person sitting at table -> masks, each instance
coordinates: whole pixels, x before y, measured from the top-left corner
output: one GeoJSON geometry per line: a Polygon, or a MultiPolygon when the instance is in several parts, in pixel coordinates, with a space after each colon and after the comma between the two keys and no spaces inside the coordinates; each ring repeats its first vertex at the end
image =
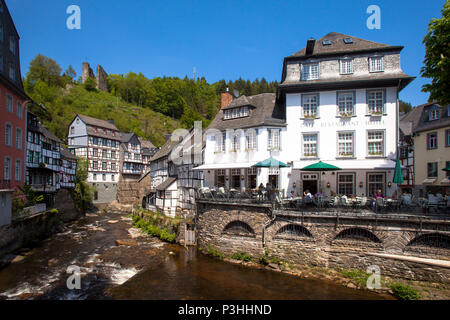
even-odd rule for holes
{"type": "Polygon", "coordinates": [[[308,203],[312,203],[312,195],[309,190],[310,189],[306,189],[304,193],[304,195],[306,199],[305,199],[306,201],[304,202],[308,203]]]}
{"type": "Polygon", "coordinates": [[[263,183],[260,183],[259,187],[258,188],[258,198],[262,200],[263,198],[263,192],[265,191],[265,187],[264,187],[263,183]]]}
{"type": "Polygon", "coordinates": [[[333,197],[335,196],[335,194],[333,190],[330,190],[330,196],[333,197]]]}
{"type": "Polygon", "coordinates": [[[294,198],[294,192],[295,194],[294,190],[291,190],[290,194],[288,196],[289,200],[290,199],[294,198]]]}
{"type": "Polygon", "coordinates": [[[375,207],[377,198],[384,198],[383,194],[381,189],[378,189],[377,193],[373,196],[374,200],[373,203],[373,207],[375,207]]]}

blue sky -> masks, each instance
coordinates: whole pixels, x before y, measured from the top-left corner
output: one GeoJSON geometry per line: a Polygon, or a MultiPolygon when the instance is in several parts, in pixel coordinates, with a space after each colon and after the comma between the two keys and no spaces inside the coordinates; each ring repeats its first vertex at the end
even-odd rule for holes
{"type": "Polygon", "coordinates": [[[440,18],[444,0],[419,1],[361,0],[268,1],[264,0],[216,1],[186,0],[181,1],[124,0],[6,0],[21,38],[20,44],[21,68],[25,76],[29,63],[38,52],[54,59],[65,69],[71,64],[80,76],[82,61],[88,61],[93,69],[100,63],[108,73],[141,72],[148,77],[165,76],[192,77],[194,66],[199,76],[203,76],[211,83],[221,79],[234,80],[240,77],[251,80],[264,77],[269,81],[280,80],[283,58],[303,48],[309,37],[319,38],[331,31],[343,33],[387,44],[404,46],[402,53],[402,67],[405,73],[418,78],[400,93],[400,99],[411,102],[414,106],[427,102],[428,94],[421,92],[421,86],[429,81],[420,77],[420,73],[425,51],[422,41],[431,18],[440,18]],[[71,3],[81,7],[81,30],[69,30],[66,26],[67,15],[66,10],[71,3]],[[366,26],[367,15],[366,10],[371,3],[381,7],[381,30],[369,30],[366,26]]]}

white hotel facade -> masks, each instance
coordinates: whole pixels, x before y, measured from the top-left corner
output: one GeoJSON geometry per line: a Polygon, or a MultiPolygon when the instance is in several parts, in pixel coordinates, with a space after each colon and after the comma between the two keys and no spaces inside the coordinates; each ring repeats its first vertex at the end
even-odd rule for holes
{"type": "Polygon", "coordinates": [[[282,79],[276,94],[265,94],[249,97],[242,96],[227,103],[227,92],[223,96],[225,102],[205,134],[206,142],[204,164],[198,168],[204,170],[205,186],[224,186],[230,188],[253,188],[261,183],[266,184],[269,180],[275,187],[284,190],[285,196],[292,191],[300,195],[308,188],[314,195],[319,190],[319,181],[323,181],[321,191],[326,194],[366,195],[371,196],[380,188],[386,196],[391,196],[397,188],[392,182],[397,154],[398,136],[398,93],[414,79],[403,72],[400,65],[400,52],[403,47],[381,44],[333,32],[316,41],[309,39],[306,48],[284,59],[282,79]],[[323,173],[300,171],[300,169],[319,160],[340,167],[340,171],[323,173]],[[271,157],[288,164],[289,168],[270,168],[252,169],[252,165],[271,157]]]}

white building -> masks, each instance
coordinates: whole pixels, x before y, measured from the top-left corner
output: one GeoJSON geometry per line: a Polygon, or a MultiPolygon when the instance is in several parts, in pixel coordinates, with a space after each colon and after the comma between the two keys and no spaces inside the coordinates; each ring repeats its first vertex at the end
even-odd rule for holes
{"type": "Polygon", "coordinates": [[[256,185],[270,181],[274,187],[284,190],[285,195],[293,190],[297,195],[308,189],[314,194],[319,190],[319,181],[322,181],[322,193],[373,195],[378,188],[390,197],[397,187],[392,183],[398,140],[398,92],[414,79],[402,72],[400,64],[400,52],[403,47],[381,44],[337,33],[330,33],[318,40],[309,39],[306,48],[284,59],[282,76],[277,95],[265,94],[248,97],[243,96],[222,107],[206,133],[205,163],[200,167],[205,173],[205,184],[211,186],[224,186],[232,188],[252,188],[256,185]],[[324,173],[322,177],[316,172],[304,172],[300,169],[319,160],[340,167],[341,171],[324,173]],[[272,168],[252,169],[252,165],[271,156],[288,164],[290,168],[272,168]]]}
{"type": "Polygon", "coordinates": [[[74,188],[75,186],[76,180],[77,158],[69,151],[66,148],[62,147],[60,149],[61,158],[60,175],[60,184],[61,188],[74,188]]]}
{"type": "Polygon", "coordinates": [[[120,161],[120,149],[121,135],[119,131],[115,126],[112,120],[108,121],[98,119],[82,115],[77,115],[69,126],[68,141],[69,150],[79,157],[86,158],[89,160],[88,178],[87,182],[96,188],[96,192],[94,196],[94,203],[108,203],[116,199],[117,189],[117,184],[119,179],[120,161]]]}

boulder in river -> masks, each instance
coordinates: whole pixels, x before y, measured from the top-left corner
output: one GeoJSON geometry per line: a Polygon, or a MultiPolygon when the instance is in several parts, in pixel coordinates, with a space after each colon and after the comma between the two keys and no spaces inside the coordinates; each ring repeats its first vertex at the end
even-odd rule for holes
{"type": "Polygon", "coordinates": [[[120,220],[108,220],[107,222],[111,224],[115,224],[120,220]]]}
{"type": "Polygon", "coordinates": [[[137,245],[137,241],[133,239],[123,239],[119,240],[115,240],[116,245],[119,246],[123,245],[126,246],[135,246],[137,245]]]}

